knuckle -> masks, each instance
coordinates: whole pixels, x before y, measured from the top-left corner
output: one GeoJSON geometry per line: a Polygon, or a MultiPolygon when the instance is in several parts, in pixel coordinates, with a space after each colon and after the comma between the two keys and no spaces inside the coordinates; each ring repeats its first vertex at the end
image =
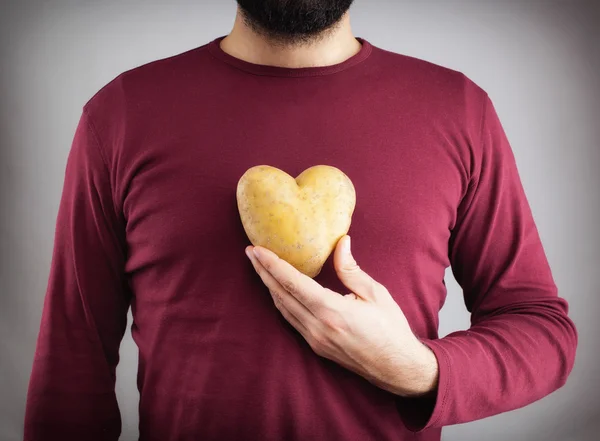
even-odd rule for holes
{"type": "Polygon", "coordinates": [[[276,307],[279,308],[281,304],[281,299],[279,295],[275,291],[271,290],[269,290],[273,300],[276,307]]]}
{"type": "Polygon", "coordinates": [[[326,343],[326,335],[324,332],[320,331],[313,331],[311,334],[313,342],[314,342],[316,346],[321,347],[325,345],[326,343]]]}
{"type": "Polygon", "coordinates": [[[343,272],[347,274],[353,274],[361,272],[361,268],[360,267],[356,262],[352,262],[352,263],[346,266],[342,269],[343,272]]]}
{"type": "Polygon", "coordinates": [[[282,298],[278,295],[276,294],[274,298],[275,303],[277,308],[281,310],[285,308],[283,308],[283,305],[284,307],[282,298]]]}
{"type": "Polygon", "coordinates": [[[268,261],[269,262],[261,262],[262,267],[266,270],[270,272],[270,271],[272,268],[272,262],[268,261]]]}
{"type": "Polygon", "coordinates": [[[322,321],[325,326],[328,330],[337,332],[342,330],[346,328],[346,324],[345,321],[341,315],[336,313],[328,313],[322,317],[322,321]]]}
{"type": "Polygon", "coordinates": [[[307,341],[314,352],[318,354],[318,355],[322,355],[324,352],[325,343],[325,339],[323,335],[319,333],[316,333],[312,332],[307,341]]]}
{"type": "Polygon", "coordinates": [[[284,289],[289,292],[293,293],[297,292],[297,286],[298,286],[296,281],[292,279],[286,279],[281,282],[284,289]]]}

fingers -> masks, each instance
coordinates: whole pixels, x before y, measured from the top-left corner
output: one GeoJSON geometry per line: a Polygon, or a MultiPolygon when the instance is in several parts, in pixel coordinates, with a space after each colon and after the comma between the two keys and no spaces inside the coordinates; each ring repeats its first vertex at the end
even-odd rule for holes
{"type": "Polygon", "coordinates": [[[253,252],[257,259],[268,273],[277,281],[284,290],[290,294],[305,307],[315,315],[319,315],[322,311],[330,306],[338,299],[336,294],[324,288],[313,279],[300,272],[289,263],[279,258],[276,254],[265,248],[259,247],[254,247],[253,252]]]}
{"type": "Polygon", "coordinates": [[[260,262],[253,253],[251,247],[247,247],[246,252],[255,270],[265,285],[269,289],[276,307],[288,321],[300,332],[304,335],[310,323],[315,321],[315,317],[308,308],[307,308],[284,288],[266,269],[260,262]]]}

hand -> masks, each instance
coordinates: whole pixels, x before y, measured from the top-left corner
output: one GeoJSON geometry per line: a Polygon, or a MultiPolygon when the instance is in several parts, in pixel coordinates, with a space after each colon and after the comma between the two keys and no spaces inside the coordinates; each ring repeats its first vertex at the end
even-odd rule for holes
{"type": "Polygon", "coordinates": [[[354,372],[381,388],[401,396],[421,396],[433,391],[437,386],[438,367],[435,355],[412,332],[404,314],[387,289],[359,268],[351,253],[349,236],[344,236],[338,243],[334,252],[334,264],[338,277],[351,293],[342,295],[324,287],[299,271],[266,248],[248,246],[246,252],[255,269],[270,292],[277,308],[285,318],[304,338],[316,354],[329,359],[354,372]]]}

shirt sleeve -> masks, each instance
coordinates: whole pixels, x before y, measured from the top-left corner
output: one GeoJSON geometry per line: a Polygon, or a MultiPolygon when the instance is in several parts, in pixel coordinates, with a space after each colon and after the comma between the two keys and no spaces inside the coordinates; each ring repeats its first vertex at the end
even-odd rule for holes
{"type": "Polygon", "coordinates": [[[449,252],[452,272],[463,290],[465,304],[471,315],[470,329],[452,333],[443,338],[422,340],[436,355],[439,367],[439,383],[434,395],[413,403],[412,411],[401,412],[408,428],[415,431],[472,421],[522,407],[545,396],[564,385],[574,363],[577,340],[577,330],[568,316],[568,304],[558,293],[518,172],[513,152],[491,100],[486,93],[479,142],[475,157],[474,175],[458,209],[458,220],[451,233],[449,252]]]}
{"type": "Polygon", "coordinates": [[[64,184],[57,216],[51,265],[27,398],[24,432],[24,441],[60,440],[117,441],[121,430],[121,421],[115,391],[115,371],[119,356],[119,347],[125,330],[130,297],[124,274],[125,241],[123,221],[115,209],[108,170],[88,112],[84,106],[73,140],[66,164],[64,184]]]}

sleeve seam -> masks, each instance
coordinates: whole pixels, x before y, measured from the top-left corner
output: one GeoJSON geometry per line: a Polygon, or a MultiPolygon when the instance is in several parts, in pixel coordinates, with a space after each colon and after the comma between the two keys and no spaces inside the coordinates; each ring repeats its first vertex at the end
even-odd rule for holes
{"type": "Polygon", "coordinates": [[[103,151],[102,150],[100,140],[95,126],[92,120],[89,112],[85,106],[83,110],[87,117],[86,122],[93,136],[99,153],[107,172],[108,172],[108,165],[103,151]]]}
{"type": "Polygon", "coordinates": [[[83,111],[87,117],[86,118],[86,122],[95,141],[96,147],[99,155],[104,166],[105,171],[108,181],[110,189],[112,206],[114,214],[119,218],[119,214],[117,211],[117,205],[115,202],[114,193],[110,176],[110,170],[108,166],[108,162],[102,147],[102,144],[99,137],[98,132],[92,119],[91,115],[86,106],[84,106],[83,111]]]}
{"type": "MultiPolygon", "coordinates": [[[[486,121],[488,105],[487,106],[488,97],[487,93],[484,92],[482,103],[481,115],[481,119],[479,127],[478,139],[479,165],[479,169],[477,175],[477,180],[473,179],[470,184],[470,186],[477,186],[478,182],[481,178],[482,169],[483,163],[484,135],[484,130],[486,125],[486,121]]],[[[472,202],[472,199],[466,210],[468,211],[472,202]]]]}
{"type": "Polygon", "coordinates": [[[489,97],[487,93],[484,93],[482,108],[481,115],[482,113],[479,131],[479,140],[480,146],[482,143],[483,135],[488,107],[488,101],[489,97]]]}
{"type": "MultiPolygon", "coordinates": [[[[476,173],[476,180],[472,175],[465,194],[472,190],[477,193],[477,188],[479,184],[481,177],[482,170],[481,170],[483,159],[483,138],[488,106],[487,105],[488,97],[487,93],[484,92],[481,114],[481,118],[479,130],[478,140],[479,152],[479,169],[476,173]]],[[[475,198],[475,196],[473,196],[464,210],[465,215],[469,212],[475,198]]]]}

